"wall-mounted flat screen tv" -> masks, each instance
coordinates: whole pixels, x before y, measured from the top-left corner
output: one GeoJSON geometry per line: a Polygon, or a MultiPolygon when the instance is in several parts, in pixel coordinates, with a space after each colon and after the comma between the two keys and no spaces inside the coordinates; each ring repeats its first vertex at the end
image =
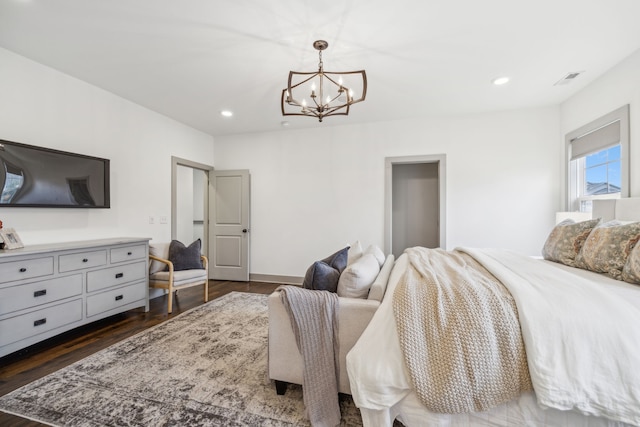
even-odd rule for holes
{"type": "Polygon", "coordinates": [[[4,140],[0,140],[0,207],[53,207],[76,208],[110,208],[110,160],[28,145],[4,140]]]}

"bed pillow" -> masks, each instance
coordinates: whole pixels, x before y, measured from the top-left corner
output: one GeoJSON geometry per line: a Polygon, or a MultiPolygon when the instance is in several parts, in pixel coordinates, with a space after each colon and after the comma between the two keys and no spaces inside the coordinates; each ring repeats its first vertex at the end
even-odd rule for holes
{"type": "Polygon", "coordinates": [[[320,290],[324,290],[332,292],[336,292],[340,275],[347,265],[347,256],[349,247],[346,247],[319,261],[314,262],[307,270],[303,282],[304,289],[320,290]]]}
{"type": "Polygon", "coordinates": [[[640,224],[639,222],[622,225],[617,221],[611,221],[600,225],[592,230],[576,259],[576,266],[581,268],[600,273],[605,273],[609,276],[615,279],[622,280],[622,271],[629,256],[640,238],[640,224]]]}
{"type": "Polygon", "coordinates": [[[622,280],[631,283],[636,284],[640,284],[640,245],[636,245],[627,259],[622,271],[622,280]]]}
{"type": "Polygon", "coordinates": [[[337,290],[338,296],[350,298],[367,298],[371,286],[375,280],[380,270],[378,262],[374,255],[370,254],[366,254],[361,256],[358,260],[347,266],[339,278],[337,290]]]}
{"type": "Polygon", "coordinates": [[[174,271],[197,269],[202,269],[204,268],[201,261],[201,240],[197,239],[187,247],[181,242],[177,240],[172,240],[169,247],[169,261],[173,262],[174,271]]]}
{"type": "Polygon", "coordinates": [[[601,219],[594,219],[577,223],[571,219],[566,219],[555,226],[549,235],[543,247],[542,254],[544,259],[560,263],[574,267],[576,258],[589,234],[594,229],[601,219]]]}
{"type": "Polygon", "coordinates": [[[377,246],[373,245],[371,245],[363,252],[363,256],[365,254],[373,254],[376,259],[377,260],[380,267],[381,268],[384,263],[386,259],[384,252],[377,246]]]}

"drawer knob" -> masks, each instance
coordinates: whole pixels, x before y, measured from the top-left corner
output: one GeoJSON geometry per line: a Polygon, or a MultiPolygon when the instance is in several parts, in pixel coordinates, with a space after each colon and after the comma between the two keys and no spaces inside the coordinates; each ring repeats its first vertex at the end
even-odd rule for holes
{"type": "Polygon", "coordinates": [[[27,271],[27,268],[23,267],[19,269],[19,272],[23,273],[27,271]]]}
{"type": "Polygon", "coordinates": [[[124,273],[117,273],[115,276],[116,279],[121,278],[124,276],[124,273]]]}
{"type": "Polygon", "coordinates": [[[127,255],[130,256],[132,255],[132,252],[128,252],[127,255]]]}
{"type": "Polygon", "coordinates": [[[33,296],[36,297],[45,296],[48,290],[44,289],[43,290],[35,291],[33,296]]]}
{"type": "Polygon", "coordinates": [[[115,297],[115,301],[118,301],[123,299],[123,295],[119,295],[115,297]]]}
{"type": "Polygon", "coordinates": [[[42,318],[44,319],[41,319],[34,321],[33,326],[36,327],[42,325],[46,323],[46,318],[42,318]]]}
{"type": "Polygon", "coordinates": [[[85,257],[82,261],[83,263],[87,263],[88,261],[87,257],[86,259],[85,257]]]}

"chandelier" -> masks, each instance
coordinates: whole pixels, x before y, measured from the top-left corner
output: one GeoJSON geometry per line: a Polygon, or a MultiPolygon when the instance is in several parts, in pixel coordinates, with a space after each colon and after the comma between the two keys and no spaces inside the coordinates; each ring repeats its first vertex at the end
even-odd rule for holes
{"type": "Polygon", "coordinates": [[[318,118],[321,123],[324,117],[336,115],[348,115],[351,105],[365,100],[367,88],[367,81],[365,71],[332,72],[324,71],[322,59],[322,51],[328,48],[328,42],[321,40],[313,42],[313,47],[319,51],[318,72],[302,72],[290,71],[287,88],[282,91],[281,106],[283,116],[306,116],[318,118]]]}

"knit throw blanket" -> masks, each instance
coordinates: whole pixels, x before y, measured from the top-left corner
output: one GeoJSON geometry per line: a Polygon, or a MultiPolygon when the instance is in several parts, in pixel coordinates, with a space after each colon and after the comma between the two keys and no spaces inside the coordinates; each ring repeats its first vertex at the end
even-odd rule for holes
{"type": "Polygon", "coordinates": [[[438,413],[462,413],[484,411],[514,398],[532,387],[515,303],[511,295],[499,281],[469,255],[458,251],[449,252],[439,249],[411,248],[406,250],[410,263],[394,293],[393,306],[401,347],[410,378],[420,400],[430,411],[438,413]]]}
{"type": "Polygon", "coordinates": [[[308,417],[313,426],[328,427],[333,427],[340,424],[341,417],[338,396],[339,361],[338,322],[337,314],[338,308],[338,297],[336,293],[326,291],[310,290],[294,286],[279,286],[280,296],[290,318],[297,345],[303,360],[303,397],[308,417]]]}

